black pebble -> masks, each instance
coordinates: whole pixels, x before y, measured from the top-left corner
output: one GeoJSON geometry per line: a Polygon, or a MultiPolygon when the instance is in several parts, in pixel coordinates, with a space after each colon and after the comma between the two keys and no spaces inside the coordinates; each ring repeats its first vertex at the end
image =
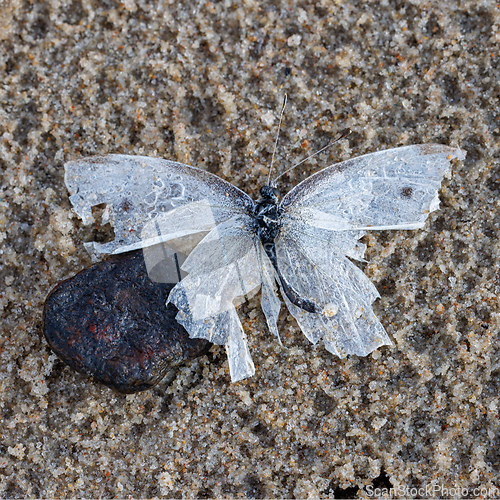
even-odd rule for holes
{"type": "Polygon", "coordinates": [[[79,372],[92,376],[106,385],[125,393],[131,393],[147,389],[155,385],[168,373],[187,360],[205,354],[212,344],[202,339],[190,339],[183,327],[175,321],[177,310],[173,305],[164,306],[173,284],[156,284],[149,279],[144,262],[142,250],[121,255],[96,264],[56,286],[46,299],[44,310],[44,334],[50,346],[60,359],[79,372]]]}

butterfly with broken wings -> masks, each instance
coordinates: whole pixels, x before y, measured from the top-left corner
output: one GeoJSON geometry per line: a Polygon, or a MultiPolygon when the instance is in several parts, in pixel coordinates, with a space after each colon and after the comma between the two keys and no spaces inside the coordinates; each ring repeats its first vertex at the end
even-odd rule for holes
{"type": "Polygon", "coordinates": [[[278,191],[273,184],[262,187],[260,199],[256,202],[242,191],[213,174],[187,165],[158,158],[122,155],[95,156],[72,161],[65,165],[65,180],[74,209],[86,225],[93,221],[92,206],[106,204],[102,223],[112,222],[115,240],[105,243],[86,243],[87,248],[95,260],[102,254],[114,254],[142,248],[149,275],[154,281],[176,283],[167,300],[178,308],[177,320],[193,338],[203,338],[226,347],[232,382],[252,376],[255,370],[236,308],[247,297],[261,290],[261,306],[270,331],[279,338],[277,320],[281,305],[277,289],[305,336],[314,344],[321,340],[328,351],[342,358],[349,354],[365,356],[380,346],[392,343],[370,305],[379,295],[375,287],[350,259],[362,261],[366,246],[358,241],[368,230],[415,229],[423,226],[428,215],[439,207],[438,192],[443,176],[449,172],[452,159],[464,159],[466,153],[459,148],[429,144],[396,148],[365,155],[323,169],[297,185],[280,200],[278,191]]]}

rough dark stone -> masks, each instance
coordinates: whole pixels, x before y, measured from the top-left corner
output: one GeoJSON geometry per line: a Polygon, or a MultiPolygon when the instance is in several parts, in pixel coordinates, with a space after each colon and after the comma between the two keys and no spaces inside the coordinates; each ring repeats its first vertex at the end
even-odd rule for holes
{"type": "Polygon", "coordinates": [[[170,371],[188,359],[204,354],[212,344],[202,339],[190,339],[183,327],[175,321],[177,310],[173,305],[164,306],[173,284],[156,284],[149,279],[141,250],[125,254],[94,265],[56,286],[46,299],[44,311],[44,334],[52,350],[67,364],[83,374],[91,375],[103,383],[121,392],[130,393],[147,389],[155,385],[170,371]]]}

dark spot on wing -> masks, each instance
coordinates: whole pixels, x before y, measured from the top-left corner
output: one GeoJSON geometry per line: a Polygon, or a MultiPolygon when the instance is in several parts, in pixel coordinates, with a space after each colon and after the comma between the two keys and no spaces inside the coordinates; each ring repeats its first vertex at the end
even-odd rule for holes
{"type": "Polygon", "coordinates": [[[413,192],[413,188],[411,187],[405,187],[401,189],[401,193],[400,193],[403,198],[409,198],[412,196],[413,192]]]}
{"type": "Polygon", "coordinates": [[[182,197],[183,192],[183,188],[181,184],[177,183],[173,183],[170,187],[170,196],[173,198],[178,198],[182,197]]]}
{"type": "Polygon", "coordinates": [[[120,205],[119,204],[118,210],[121,211],[125,212],[129,212],[132,207],[132,203],[127,199],[124,199],[120,205]]]}

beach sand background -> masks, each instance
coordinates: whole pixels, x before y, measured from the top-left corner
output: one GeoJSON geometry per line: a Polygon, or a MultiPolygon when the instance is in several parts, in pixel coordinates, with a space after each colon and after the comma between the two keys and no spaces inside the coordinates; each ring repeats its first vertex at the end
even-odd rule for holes
{"type": "Polygon", "coordinates": [[[52,0],[32,1],[0,1],[0,360],[0,496],[7,498],[42,497],[329,497],[344,498],[367,497],[392,487],[394,496],[446,495],[444,488],[472,496],[489,496],[500,483],[498,293],[500,158],[500,7],[496,1],[230,1],[213,2],[52,0]],[[421,230],[374,232],[365,237],[367,263],[361,266],[382,294],[374,308],[395,344],[363,357],[340,360],[306,340],[284,307],[279,322],[283,347],[267,332],[257,295],[239,310],[258,373],[251,379],[231,385],[225,352],[221,346],[183,367],[172,384],[161,383],[151,391],[125,397],[69,369],[53,356],[42,335],[42,310],[45,297],[56,284],[92,264],[81,243],[89,232],[72,213],[61,167],[66,160],[99,153],[145,154],[180,161],[211,171],[256,197],[267,176],[283,94],[289,96],[276,160],[282,170],[327,144],[348,127],[353,134],[281,180],[282,193],[321,167],[365,153],[410,144],[434,142],[460,146],[468,152],[441,189],[442,206],[421,230]]]}

